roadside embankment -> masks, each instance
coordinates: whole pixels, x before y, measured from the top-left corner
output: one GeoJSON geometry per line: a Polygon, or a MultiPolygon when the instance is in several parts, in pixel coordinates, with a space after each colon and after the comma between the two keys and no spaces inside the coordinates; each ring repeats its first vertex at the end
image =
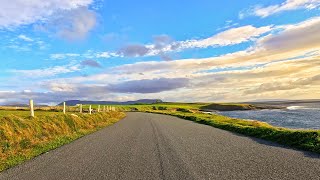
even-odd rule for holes
{"type": "Polygon", "coordinates": [[[85,135],[91,133],[116,122],[125,117],[125,114],[121,112],[109,112],[107,113],[83,114],[77,113],[72,115],[71,113],[64,115],[60,113],[44,113],[34,118],[30,117],[19,116],[19,113],[11,114],[3,116],[0,116],[0,171],[18,164],[28,159],[30,159],[43,153],[68,143],[85,135]]]}
{"type": "Polygon", "coordinates": [[[145,111],[151,113],[156,113],[170,115],[189,120],[199,123],[209,125],[218,128],[242,134],[271,141],[281,144],[304,150],[320,153],[320,130],[299,130],[276,127],[264,122],[257,121],[232,118],[216,114],[212,114],[196,113],[189,112],[167,111],[154,110],[152,111],[145,111]]]}

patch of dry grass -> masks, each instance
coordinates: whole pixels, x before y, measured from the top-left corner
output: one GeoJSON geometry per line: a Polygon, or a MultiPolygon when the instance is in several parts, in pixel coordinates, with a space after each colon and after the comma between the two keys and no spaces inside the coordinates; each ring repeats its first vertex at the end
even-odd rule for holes
{"type": "Polygon", "coordinates": [[[27,159],[31,158],[49,150],[58,147],[82,136],[89,133],[96,131],[96,130],[112,124],[122,119],[125,115],[124,113],[120,112],[96,113],[91,115],[87,114],[79,114],[81,113],[73,114],[69,113],[65,115],[61,113],[53,112],[39,112],[35,118],[29,117],[27,112],[23,111],[0,111],[0,171],[17,164],[27,159]]]}

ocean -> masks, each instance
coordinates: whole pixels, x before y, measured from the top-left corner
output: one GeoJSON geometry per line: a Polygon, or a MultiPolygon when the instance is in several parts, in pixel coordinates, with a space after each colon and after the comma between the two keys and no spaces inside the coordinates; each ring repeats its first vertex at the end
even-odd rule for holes
{"type": "Polygon", "coordinates": [[[287,109],[271,109],[261,110],[239,111],[222,111],[217,113],[219,114],[235,118],[247,119],[263,121],[275,126],[290,128],[295,129],[320,129],[320,103],[296,103],[291,105],[286,104],[287,109]]]}

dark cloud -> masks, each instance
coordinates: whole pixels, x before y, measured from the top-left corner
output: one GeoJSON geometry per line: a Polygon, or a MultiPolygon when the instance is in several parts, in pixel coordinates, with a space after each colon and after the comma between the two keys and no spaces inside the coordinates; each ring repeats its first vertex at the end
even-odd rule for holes
{"type": "Polygon", "coordinates": [[[153,41],[155,46],[155,49],[161,49],[173,42],[173,40],[170,36],[163,34],[165,35],[157,35],[153,37],[153,41]]]}
{"type": "Polygon", "coordinates": [[[55,104],[59,103],[63,101],[75,99],[88,100],[99,100],[107,98],[113,98],[117,96],[109,92],[107,86],[93,86],[95,85],[87,86],[77,85],[77,87],[74,87],[70,90],[63,89],[63,86],[59,91],[57,87],[56,86],[56,90],[48,91],[50,92],[41,92],[25,91],[13,92],[15,91],[9,92],[0,92],[0,99],[4,100],[0,102],[2,104],[12,104],[18,102],[20,103],[18,104],[27,104],[29,100],[29,99],[33,99],[37,104],[55,104]]]}
{"type": "Polygon", "coordinates": [[[170,36],[166,35],[155,35],[157,36],[153,36],[153,43],[152,45],[134,44],[130,44],[123,47],[118,51],[118,54],[127,57],[136,57],[145,56],[149,54],[149,53],[153,55],[159,55],[162,59],[167,60],[172,59],[166,54],[166,50],[164,49],[168,47],[171,48],[170,44],[174,41],[173,40],[170,36]]]}
{"type": "Polygon", "coordinates": [[[11,104],[15,102],[19,102],[19,104],[28,104],[29,99],[33,99],[37,104],[55,104],[64,101],[72,99],[91,100],[108,99],[117,97],[116,93],[141,93],[139,94],[155,93],[177,89],[189,86],[189,79],[185,78],[161,78],[157,79],[148,79],[128,81],[116,84],[102,85],[91,85],[71,84],[55,83],[44,86],[44,88],[51,90],[47,92],[22,91],[16,92],[12,91],[0,92],[1,104],[11,104]]]}
{"type": "Polygon", "coordinates": [[[166,78],[160,78],[158,79],[148,79],[138,80],[128,81],[121,83],[112,85],[108,87],[109,90],[113,92],[124,93],[156,93],[180,88],[187,87],[189,83],[189,79],[185,78],[170,78],[172,79],[166,78]]]}
{"type": "Polygon", "coordinates": [[[87,67],[102,68],[101,63],[100,65],[97,61],[93,60],[85,60],[81,62],[81,65],[87,67]]]}
{"type": "Polygon", "coordinates": [[[122,48],[118,51],[118,54],[128,57],[144,56],[145,55],[150,51],[150,49],[143,45],[137,44],[130,44],[132,45],[128,45],[122,48]]]}

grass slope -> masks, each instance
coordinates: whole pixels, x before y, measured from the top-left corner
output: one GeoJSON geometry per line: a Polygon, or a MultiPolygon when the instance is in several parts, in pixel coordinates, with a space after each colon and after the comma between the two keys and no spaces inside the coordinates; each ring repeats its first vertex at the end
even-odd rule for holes
{"type": "Polygon", "coordinates": [[[254,121],[232,118],[224,116],[213,114],[214,115],[200,113],[184,112],[162,111],[156,110],[151,111],[146,111],[146,112],[163,114],[175,116],[183,119],[190,120],[195,122],[212,126],[218,128],[242,134],[271,141],[276,142],[280,144],[286,145],[303,150],[311,151],[313,152],[320,153],[320,130],[297,130],[278,127],[275,127],[267,123],[258,121],[254,121]]]}
{"type": "Polygon", "coordinates": [[[18,164],[50,150],[68,143],[85,135],[112,124],[125,117],[125,113],[119,112],[97,113],[92,115],[86,114],[72,114],[70,113],[65,115],[61,113],[53,112],[36,112],[36,117],[34,118],[29,117],[24,111],[0,111],[0,171],[18,164]]]}
{"type": "Polygon", "coordinates": [[[201,110],[205,109],[209,106],[216,109],[221,108],[222,106],[223,110],[231,108],[232,109],[246,109],[255,108],[254,106],[252,107],[245,104],[218,104],[218,107],[216,104],[202,103],[190,103],[192,104],[184,103],[171,103],[167,104],[163,103],[162,104],[146,105],[138,105],[120,106],[117,108],[129,111],[137,111],[155,113],[165,114],[170,115],[208,125],[218,128],[242,134],[267,140],[275,142],[293,147],[304,150],[320,153],[320,130],[298,130],[290,129],[279,127],[275,127],[267,123],[258,121],[247,120],[232,118],[216,114],[209,114],[201,113],[201,110]]]}

